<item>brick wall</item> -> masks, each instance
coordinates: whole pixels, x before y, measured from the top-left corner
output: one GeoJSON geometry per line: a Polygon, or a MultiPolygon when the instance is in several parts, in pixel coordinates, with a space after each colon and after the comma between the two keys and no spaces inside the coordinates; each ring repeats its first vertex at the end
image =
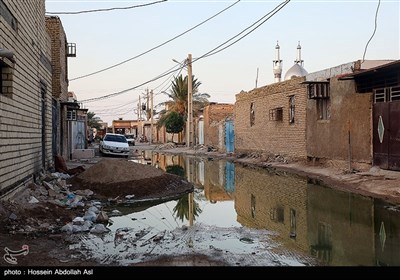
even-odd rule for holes
{"type": "Polygon", "coordinates": [[[57,16],[45,17],[46,28],[51,40],[51,51],[52,73],[52,95],[57,104],[57,113],[58,117],[57,121],[57,131],[52,132],[57,134],[57,143],[53,143],[56,147],[56,153],[63,156],[66,160],[68,157],[68,127],[66,119],[66,111],[61,109],[60,102],[64,102],[68,101],[68,85],[67,52],[66,54],[67,41],[65,32],[63,28],[61,20],[57,16]]]}
{"type": "Polygon", "coordinates": [[[52,83],[52,89],[53,97],[62,102],[66,102],[68,99],[68,88],[67,65],[67,58],[66,49],[67,41],[66,37],[65,32],[60,19],[54,15],[50,17],[46,17],[45,21],[46,23],[46,29],[50,37],[51,41],[52,63],[52,72],[53,76],[52,83]]]}
{"type": "Polygon", "coordinates": [[[224,126],[226,117],[233,117],[234,111],[234,104],[211,104],[204,108],[203,114],[204,132],[204,144],[208,146],[212,146],[216,148],[223,148],[224,142],[224,134],[225,130],[224,126]],[[222,129],[222,135],[220,134],[222,129]]]}
{"type": "Polygon", "coordinates": [[[298,77],[287,81],[276,83],[255,89],[249,92],[242,92],[236,95],[235,112],[235,152],[261,152],[269,154],[278,154],[295,159],[306,159],[306,86],[300,83],[305,80],[304,77],[298,77]],[[290,96],[294,96],[295,103],[294,123],[289,123],[289,112],[290,108],[289,103],[290,96]],[[282,108],[282,120],[274,120],[270,116],[275,108],[282,108]],[[254,124],[251,126],[251,110],[254,109],[254,124]]]}
{"type": "Polygon", "coordinates": [[[11,65],[13,69],[12,93],[0,94],[0,193],[4,192],[8,189],[19,185],[43,168],[48,168],[53,165],[51,135],[51,111],[52,98],[50,41],[45,26],[45,0],[27,1],[13,1],[1,0],[0,4],[8,8],[9,15],[0,15],[0,47],[11,50],[15,53],[15,64],[11,65]],[[42,108],[42,100],[41,85],[45,86],[44,99],[44,108],[42,108]],[[44,146],[44,167],[42,163],[42,145],[44,146]],[[10,23],[8,19],[10,15],[14,23],[10,23]],[[44,123],[42,123],[42,110],[44,114],[44,123]],[[42,126],[44,130],[43,141],[42,140],[42,126]]]}

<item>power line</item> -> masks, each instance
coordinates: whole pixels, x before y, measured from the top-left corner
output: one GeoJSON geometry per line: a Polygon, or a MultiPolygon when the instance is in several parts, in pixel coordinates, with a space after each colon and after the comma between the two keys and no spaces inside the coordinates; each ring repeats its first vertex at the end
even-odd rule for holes
{"type": "Polygon", "coordinates": [[[162,0],[158,1],[150,3],[137,5],[125,7],[117,7],[101,9],[87,10],[71,12],[47,12],[45,13],[50,15],[52,14],[56,14],[73,15],[86,13],[101,12],[105,12],[115,10],[124,10],[142,7],[156,4],[167,1],[169,0],[162,0]]]}
{"type": "Polygon", "coordinates": [[[367,43],[365,47],[365,48],[362,61],[361,63],[363,63],[365,61],[365,57],[368,46],[370,42],[374,36],[376,32],[377,28],[377,18],[380,5],[381,1],[379,0],[378,0],[378,4],[375,15],[375,20],[374,22],[375,24],[373,33],[367,43]]]}
{"type": "Polygon", "coordinates": [[[82,100],[79,102],[87,102],[85,103],[96,101],[113,97],[117,96],[130,91],[138,88],[149,83],[157,80],[161,78],[169,75],[182,69],[185,66],[181,66],[176,69],[173,69],[177,67],[175,65],[173,68],[169,68],[173,70],[168,70],[165,73],[161,74],[154,78],[140,84],[136,86],[117,92],[102,96],[88,99],[82,100]]]}
{"type": "Polygon", "coordinates": [[[205,54],[193,60],[193,62],[194,62],[201,59],[205,57],[208,57],[216,54],[224,50],[233,45],[247,36],[258,28],[278,12],[291,1],[289,0],[285,0],[287,1],[281,3],[277,6],[271,11],[258,20],[248,27],[243,30],[239,33],[223,43],[218,46],[205,54]],[[219,50],[216,50],[221,47],[241,34],[255,25],[261,21],[261,23],[260,23],[248,32],[230,44],[219,50]]]}
{"type": "Polygon", "coordinates": [[[128,62],[132,60],[140,57],[154,50],[159,48],[176,39],[182,36],[200,26],[224,12],[238,3],[241,0],[238,0],[231,5],[217,13],[203,21],[180,34],[148,50],[128,59],[97,71],[70,79],[68,81],[72,81],[80,79],[94,75],[111,69],[121,65],[128,62]]]}
{"type": "MultiPolygon", "coordinates": [[[[264,23],[279,11],[286,5],[291,1],[287,0],[278,5],[271,11],[258,20],[254,23],[236,35],[231,38],[210,51],[199,57],[195,59],[192,63],[201,59],[215,54],[231,46],[239,41],[251,33],[264,23]],[[238,39],[222,49],[217,51],[215,51],[217,49],[224,45],[256,24],[263,19],[264,20],[254,28],[238,39]],[[267,16],[268,16],[265,20],[264,18],[267,16]],[[216,52],[212,53],[214,51],[216,52]]],[[[186,64],[180,64],[180,67],[176,69],[170,68],[174,70],[168,70],[164,73],[148,81],[133,87],[117,92],[113,93],[103,96],[93,98],[80,101],[81,102],[86,102],[86,103],[100,100],[108,98],[114,97],[127,92],[149,83],[157,80],[170,74],[178,71],[178,70],[182,71],[183,68],[186,67],[186,64]]]]}

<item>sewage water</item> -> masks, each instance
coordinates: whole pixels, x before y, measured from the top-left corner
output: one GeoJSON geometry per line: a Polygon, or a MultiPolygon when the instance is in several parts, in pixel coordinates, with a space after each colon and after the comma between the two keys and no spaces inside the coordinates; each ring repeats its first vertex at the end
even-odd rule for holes
{"type": "Polygon", "coordinates": [[[134,160],[143,164],[150,164],[165,171],[182,176],[194,185],[194,192],[173,200],[154,203],[138,203],[113,206],[108,213],[120,213],[111,218],[110,232],[102,235],[90,235],[82,238],[76,247],[81,248],[86,257],[95,259],[101,263],[115,265],[129,265],[155,259],[160,256],[169,256],[206,255],[209,259],[233,266],[396,266],[400,265],[400,206],[389,204],[381,200],[341,191],[317,184],[312,180],[285,172],[273,170],[247,167],[224,160],[177,155],[171,155],[145,151],[142,158],[134,160]]]}

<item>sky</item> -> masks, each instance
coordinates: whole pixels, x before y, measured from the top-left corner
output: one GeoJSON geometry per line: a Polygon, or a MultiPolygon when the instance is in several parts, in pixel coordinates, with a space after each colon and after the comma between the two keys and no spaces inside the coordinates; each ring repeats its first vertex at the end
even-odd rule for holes
{"type": "Polygon", "coordinates": [[[136,120],[139,95],[143,103],[147,91],[153,91],[155,111],[162,109],[159,104],[169,99],[165,92],[169,92],[172,81],[177,74],[187,75],[187,69],[173,60],[183,63],[190,53],[193,60],[192,69],[194,77],[200,82],[199,92],[209,94],[211,102],[235,104],[235,94],[274,83],[273,64],[275,57],[275,47],[278,40],[283,64],[282,78],[293,64],[297,53],[297,46],[300,41],[304,68],[310,73],[361,59],[371,60],[380,59],[400,60],[400,0],[341,1],[337,0],[308,1],[304,0],[281,1],[269,0],[235,0],[223,1],[197,0],[106,1],[46,0],[46,14],[60,17],[69,43],[76,43],[76,57],[68,59],[69,91],[73,91],[83,106],[109,125],[116,119],[136,120]],[[75,14],[60,14],[67,12],[80,12],[102,9],[112,9],[108,11],[87,12],[75,14]],[[105,71],[100,71],[125,61],[128,61],[105,71]],[[277,7],[282,8],[274,14],[269,13],[277,7]],[[206,56],[211,50],[215,54],[206,56]]]}

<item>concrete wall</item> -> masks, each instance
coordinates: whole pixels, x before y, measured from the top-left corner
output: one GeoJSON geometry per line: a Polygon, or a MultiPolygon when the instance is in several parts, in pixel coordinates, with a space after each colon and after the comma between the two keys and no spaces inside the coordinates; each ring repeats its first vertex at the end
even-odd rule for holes
{"type": "Polygon", "coordinates": [[[220,149],[224,144],[224,133],[225,133],[224,129],[225,119],[228,117],[232,117],[234,113],[234,104],[211,104],[204,108],[203,114],[204,130],[204,144],[208,146],[212,146],[220,149]],[[221,136],[221,128],[223,132],[221,136]]]}
{"type": "Polygon", "coordinates": [[[49,168],[54,165],[52,157],[52,134],[51,116],[52,94],[50,41],[45,26],[45,0],[27,1],[13,1],[1,0],[0,5],[7,7],[8,11],[0,16],[0,48],[12,50],[15,54],[15,64],[11,64],[12,69],[12,84],[8,88],[13,92],[0,93],[0,191],[4,192],[8,189],[19,185],[29,179],[43,168],[49,168]],[[42,118],[41,81],[46,88],[44,99],[45,122],[42,124],[42,118]],[[44,167],[42,164],[42,144],[44,148],[44,167]],[[42,143],[42,125],[44,125],[44,141],[42,143]]]}
{"type": "Polygon", "coordinates": [[[306,86],[300,83],[306,79],[303,77],[299,77],[287,81],[276,83],[255,89],[249,92],[242,92],[236,95],[235,112],[235,152],[261,152],[269,154],[279,154],[287,157],[299,159],[306,159],[306,86]],[[293,95],[295,98],[295,119],[294,123],[289,123],[289,97],[293,95]],[[270,110],[278,107],[282,107],[283,113],[283,117],[282,121],[270,120],[270,110]],[[250,122],[250,112],[252,102],[254,111],[254,126],[250,122]]]}
{"type": "Polygon", "coordinates": [[[333,160],[348,161],[349,157],[349,149],[351,149],[351,160],[358,162],[371,163],[372,159],[371,142],[372,94],[359,94],[355,92],[355,86],[354,81],[347,80],[339,80],[337,78],[330,78],[330,99],[331,107],[329,120],[318,120],[316,100],[311,99],[307,100],[307,156],[333,160]],[[350,123],[350,145],[349,142],[349,121],[350,123]]]}

